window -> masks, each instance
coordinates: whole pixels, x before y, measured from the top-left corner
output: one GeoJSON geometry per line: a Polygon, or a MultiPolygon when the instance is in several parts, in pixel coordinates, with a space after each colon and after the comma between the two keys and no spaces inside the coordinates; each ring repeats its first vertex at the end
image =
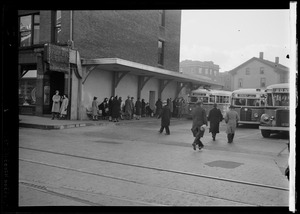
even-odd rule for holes
{"type": "Polygon", "coordinates": [[[160,40],[158,42],[158,63],[159,65],[163,65],[164,63],[164,42],[160,40]]]}
{"type": "Polygon", "coordinates": [[[260,67],[260,74],[264,74],[264,67],[260,67]]]}
{"type": "Polygon", "coordinates": [[[217,76],[217,72],[218,71],[214,70],[214,76],[217,76]]]}
{"type": "Polygon", "coordinates": [[[19,82],[19,105],[27,106],[30,105],[35,105],[36,101],[36,87],[37,71],[35,70],[28,70],[23,69],[24,71],[23,70],[24,75],[22,77],[19,82]]]}
{"type": "Polygon", "coordinates": [[[265,86],[266,88],[266,78],[261,78],[260,85],[260,87],[264,88],[265,86]]]}
{"type": "Polygon", "coordinates": [[[57,10],[59,11],[55,11],[54,20],[54,42],[56,43],[60,43],[61,41],[61,11],[57,10]]]}
{"type": "Polygon", "coordinates": [[[208,75],[208,68],[205,68],[205,74],[208,75]]]}
{"type": "Polygon", "coordinates": [[[165,24],[165,10],[159,10],[159,18],[160,26],[163,26],[164,28],[165,24]]]}
{"type": "Polygon", "coordinates": [[[241,88],[243,87],[243,79],[241,77],[238,81],[238,87],[241,88]]]}
{"type": "Polygon", "coordinates": [[[210,71],[210,75],[212,75],[212,69],[208,70],[210,71]]]}
{"type": "Polygon", "coordinates": [[[201,74],[202,74],[202,68],[200,68],[202,67],[198,68],[198,73],[201,74]]]}
{"type": "Polygon", "coordinates": [[[31,46],[37,44],[39,44],[39,40],[40,24],[40,18],[39,14],[30,14],[32,15],[20,16],[19,19],[19,37],[20,47],[26,47],[31,46]]]}
{"type": "Polygon", "coordinates": [[[246,75],[250,75],[250,68],[246,68],[246,75]]]}

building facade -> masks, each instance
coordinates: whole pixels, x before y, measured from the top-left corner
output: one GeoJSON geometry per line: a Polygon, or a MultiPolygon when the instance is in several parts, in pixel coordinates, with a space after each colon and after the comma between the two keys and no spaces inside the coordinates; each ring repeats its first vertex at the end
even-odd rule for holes
{"type": "Polygon", "coordinates": [[[192,85],[215,85],[216,83],[207,79],[196,79],[179,73],[180,30],[181,26],[181,11],[175,10],[169,10],[99,11],[30,11],[19,11],[19,90],[19,105],[20,113],[42,116],[51,113],[52,97],[56,90],[60,90],[60,95],[65,94],[69,96],[68,119],[86,119],[86,109],[90,108],[94,96],[98,97],[99,105],[105,97],[120,96],[124,100],[129,96],[144,99],[153,109],[156,99],[175,98],[184,87],[192,85]]]}
{"type": "Polygon", "coordinates": [[[259,58],[255,57],[252,58],[229,72],[232,76],[231,81],[232,90],[243,88],[259,88],[264,89],[268,86],[273,84],[282,83],[289,83],[289,69],[285,66],[279,63],[279,57],[275,58],[274,62],[272,62],[263,58],[263,52],[259,52],[259,58]]]}
{"type": "Polygon", "coordinates": [[[223,84],[222,90],[229,91],[233,91],[232,88],[232,75],[227,71],[225,72],[220,72],[219,75],[219,80],[221,84],[223,84]]]}

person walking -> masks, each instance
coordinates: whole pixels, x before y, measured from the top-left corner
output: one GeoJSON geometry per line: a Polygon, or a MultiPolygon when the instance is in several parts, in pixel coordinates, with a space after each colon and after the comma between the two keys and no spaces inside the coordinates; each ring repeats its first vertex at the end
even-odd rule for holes
{"type": "Polygon", "coordinates": [[[235,110],[234,112],[234,107],[231,105],[230,104],[229,111],[227,111],[224,119],[226,124],[227,124],[226,129],[227,136],[228,142],[228,143],[232,143],[234,138],[236,127],[239,120],[239,116],[237,112],[235,110]]]}
{"type": "Polygon", "coordinates": [[[156,113],[155,111],[156,117],[160,117],[159,116],[161,113],[163,106],[162,102],[160,98],[159,97],[155,104],[156,108],[156,113]]]}
{"type": "Polygon", "coordinates": [[[126,119],[129,120],[131,119],[132,109],[131,103],[130,96],[127,96],[127,98],[125,102],[125,111],[126,119]]]}
{"type": "Polygon", "coordinates": [[[204,108],[202,108],[202,103],[201,101],[196,103],[196,107],[192,112],[192,117],[193,121],[192,126],[191,132],[192,131],[194,137],[195,137],[194,141],[192,145],[194,150],[196,150],[196,149],[197,144],[200,151],[204,146],[200,139],[203,137],[205,130],[206,125],[207,127],[207,119],[206,112],[204,108]]]}
{"type": "Polygon", "coordinates": [[[69,101],[67,96],[65,93],[62,98],[62,102],[60,110],[60,119],[65,119],[67,114],[67,109],[69,101]]]}
{"type": "Polygon", "coordinates": [[[52,100],[53,101],[52,108],[51,113],[52,111],[52,121],[56,116],[57,120],[59,118],[60,110],[60,102],[61,98],[59,94],[59,92],[57,89],[55,92],[55,95],[53,95],[52,100]]]}
{"type": "Polygon", "coordinates": [[[208,120],[210,123],[209,133],[212,133],[213,142],[214,140],[215,142],[216,134],[219,133],[219,123],[223,120],[223,116],[220,110],[220,109],[217,108],[217,104],[215,102],[213,105],[213,108],[209,111],[208,120]]]}
{"type": "Polygon", "coordinates": [[[161,113],[158,117],[158,119],[161,118],[161,127],[159,131],[159,133],[162,133],[165,128],[166,132],[166,135],[170,135],[169,125],[170,125],[171,112],[169,108],[168,104],[165,100],[163,103],[163,107],[161,113]]]}
{"type": "Polygon", "coordinates": [[[97,97],[94,97],[92,103],[92,120],[98,120],[98,110],[97,97]]]}
{"type": "Polygon", "coordinates": [[[136,112],[135,110],[136,115],[136,119],[139,120],[141,116],[142,104],[139,97],[138,99],[137,97],[137,100],[135,104],[135,106],[136,112]]]}

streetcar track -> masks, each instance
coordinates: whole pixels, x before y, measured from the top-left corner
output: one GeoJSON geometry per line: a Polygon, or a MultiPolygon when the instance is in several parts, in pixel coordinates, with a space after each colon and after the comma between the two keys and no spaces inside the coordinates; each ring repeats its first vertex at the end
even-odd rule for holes
{"type": "Polygon", "coordinates": [[[77,155],[63,153],[50,151],[38,149],[30,148],[28,148],[20,146],[19,148],[24,149],[42,152],[59,155],[72,157],[95,161],[104,162],[122,165],[135,167],[140,168],[166,172],[177,174],[186,175],[195,177],[199,177],[216,180],[233,183],[235,183],[252,186],[279,190],[285,191],[289,191],[289,189],[281,187],[274,186],[249,182],[223,178],[213,176],[197,174],[193,173],[180,171],[176,170],[172,170],[154,167],[137,165],[136,164],[132,164],[120,162],[109,160],[98,159],[98,158],[85,157],[77,155]]]}
{"type": "MultiPolygon", "coordinates": [[[[73,200],[78,202],[87,204],[93,206],[107,206],[99,203],[90,202],[92,201],[82,199],[77,197],[71,196],[53,191],[48,189],[48,187],[47,186],[39,185],[23,181],[22,181],[18,183],[29,187],[42,192],[47,193],[65,198],[73,200]]],[[[154,206],[166,206],[161,204],[157,204],[141,201],[135,200],[131,200],[118,197],[114,196],[107,195],[102,193],[95,193],[84,190],[78,190],[70,188],[64,187],[51,187],[49,188],[56,189],[64,189],[73,191],[77,192],[81,192],[95,195],[99,195],[106,197],[128,202],[137,203],[154,206]]]]}
{"type": "MultiPolygon", "coordinates": [[[[46,166],[53,167],[65,170],[73,171],[74,172],[78,172],[95,176],[103,177],[111,179],[119,180],[121,181],[133,183],[141,185],[153,187],[166,189],[183,193],[192,194],[192,195],[208,197],[210,198],[222,200],[232,202],[238,203],[246,205],[257,206],[257,204],[246,203],[241,201],[233,200],[226,198],[208,195],[194,192],[182,190],[174,188],[167,187],[155,185],[149,185],[145,183],[137,181],[126,179],[118,177],[105,175],[91,172],[84,171],[76,169],[73,169],[65,167],[49,164],[39,162],[31,161],[32,160],[18,159],[25,162],[33,163],[46,166]]],[[[144,202],[147,203],[149,202],[144,202]]]]}

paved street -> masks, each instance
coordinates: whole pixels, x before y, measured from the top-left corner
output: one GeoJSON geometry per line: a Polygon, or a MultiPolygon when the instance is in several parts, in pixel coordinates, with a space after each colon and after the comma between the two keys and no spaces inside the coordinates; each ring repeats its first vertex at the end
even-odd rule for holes
{"type": "Polygon", "coordinates": [[[144,122],[143,118],[139,121],[122,121],[118,123],[110,123],[100,126],[92,126],[55,130],[46,130],[27,128],[19,128],[19,206],[162,206],[288,206],[288,181],[283,173],[288,161],[288,151],[285,146],[288,140],[285,136],[275,135],[268,139],[262,137],[258,128],[250,126],[238,127],[233,144],[227,144],[224,121],[222,124],[216,141],[212,141],[208,128],[203,139],[204,149],[200,151],[194,151],[191,145],[193,138],[190,130],[192,121],[184,119],[172,119],[170,129],[172,135],[159,134],[160,120],[156,119],[149,119],[144,122]]]}

